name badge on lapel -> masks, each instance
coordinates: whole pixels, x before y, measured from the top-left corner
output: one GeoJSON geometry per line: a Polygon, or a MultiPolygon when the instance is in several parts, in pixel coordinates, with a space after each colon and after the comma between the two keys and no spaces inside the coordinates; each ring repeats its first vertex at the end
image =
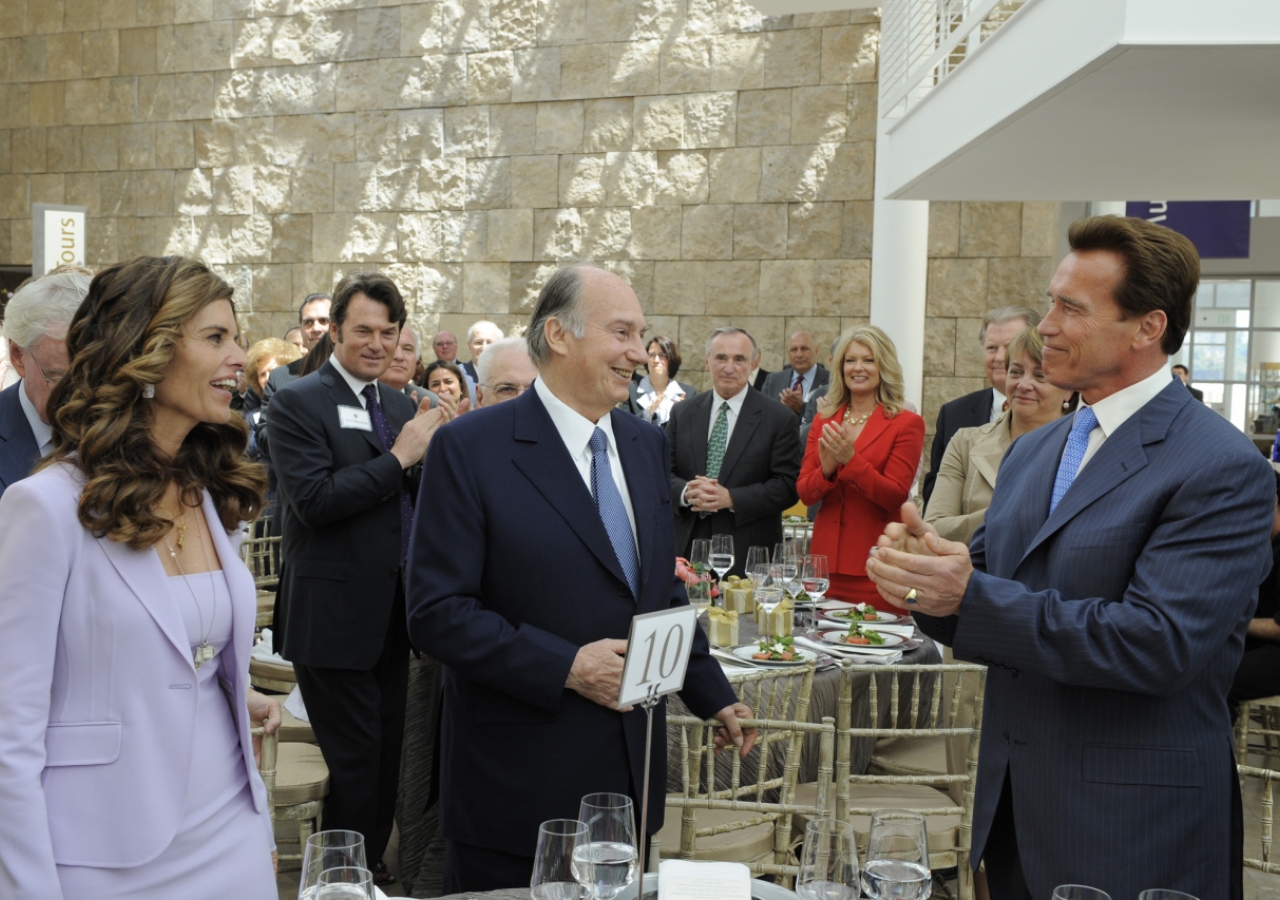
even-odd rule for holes
{"type": "Polygon", "coordinates": [[[341,429],[354,429],[366,431],[372,431],[371,417],[367,411],[358,407],[344,406],[339,406],[338,410],[341,429]]]}

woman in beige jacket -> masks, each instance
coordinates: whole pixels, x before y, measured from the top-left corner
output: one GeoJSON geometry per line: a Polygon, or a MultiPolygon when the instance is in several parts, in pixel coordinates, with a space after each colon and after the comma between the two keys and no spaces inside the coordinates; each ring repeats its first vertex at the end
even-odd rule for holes
{"type": "Polygon", "coordinates": [[[993,493],[1001,460],[1009,445],[1020,436],[1054,420],[1074,408],[1075,403],[1072,392],[1057,388],[1046,381],[1042,366],[1043,340],[1033,327],[1018,333],[1008,347],[1006,360],[1008,404],[1000,419],[986,425],[959,429],[947,447],[925,516],[943,538],[967,543],[982,522],[993,493]]]}

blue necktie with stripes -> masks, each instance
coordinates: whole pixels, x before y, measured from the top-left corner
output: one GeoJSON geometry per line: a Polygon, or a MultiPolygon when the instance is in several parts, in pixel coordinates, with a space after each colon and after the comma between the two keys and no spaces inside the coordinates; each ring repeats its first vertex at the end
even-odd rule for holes
{"type": "MultiPolygon", "coordinates": [[[[396,439],[381,407],[376,386],[368,383],[361,391],[367,402],[367,410],[376,433],[385,450],[389,452],[396,439]]],[[[400,540],[400,558],[402,563],[407,560],[413,515],[412,501],[408,492],[402,488],[399,493],[401,527],[400,540]]]]}
{"type": "Polygon", "coordinates": [[[1075,479],[1087,449],[1089,434],[1097,424],[1096,416],[1090,407],[1082,406],[1075,414],[1074,420],[1055,479],[1049,511],[1052,513],[1075,479]]]}
{"type": "Polygon", "coordinates": [[[639,561],[631,525],[619,490],[613,478],[607,450],[607,439],[602,429],[595,427],[589,443],[592,452],[591,473],[591,489],[601,519],[633,595],[639,598],[639,561]]]}

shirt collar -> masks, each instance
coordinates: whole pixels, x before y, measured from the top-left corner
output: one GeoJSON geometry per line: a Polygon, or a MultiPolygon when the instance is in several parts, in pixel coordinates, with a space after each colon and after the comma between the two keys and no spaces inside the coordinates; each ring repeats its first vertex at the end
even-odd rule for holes
{"type": "Polygon", "coordinates": [[[26,417],[38,447],[42,451],[51,442],[52,436],[51,426],[44,423],[40,418],[33,404],[25,391],[25,378],[18,382],[18,394],[20,405],[26,417]]]}
{"type": "Polygon", "coordinates": [[[713,408],[713,416],[717,413],[722,402],[728,402],[731,412],[735,417],[739,414],[748,390],[750,390],[750,385],[748,384],[734,396],[729,398],[724,398],[713,388],[714,399],[713,408]]]}
{"type": "Polygon", "coordinates": [[[533,382],[533,387],[572,457],[576,459],[589,450],[589,442],[597,426],[604,432],[610,449],[616,453],[616,446],[613,434],[610,415],[606,414],[597,422],[593,422],[556,397],[540,376],[533,382]]]}
{"type": "Polygon", "coordinates": [[[362,391],[364,387],[375,382],[358,379],[344,368],[335,355],[330,356],[329,361],[343,379],[348,385],[354,394],[364,402],[362,391]]]}
{"type": "MultiPolygon", "coordinates": [[[[1141,381],[1124,388],[1090,406],[1107,438],[1128,419],[1159,394],[1175,376],[1171,376],[1166,364],[1141,381]]],[[[1089,406],[1082,401],[1081,406],[1089,406]]]]}

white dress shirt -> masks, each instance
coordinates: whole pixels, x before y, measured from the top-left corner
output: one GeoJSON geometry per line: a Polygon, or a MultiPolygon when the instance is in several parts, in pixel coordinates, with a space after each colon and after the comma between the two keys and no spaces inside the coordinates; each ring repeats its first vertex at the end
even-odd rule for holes
{"type": "Polygon", "coordinates": [[[1003,416],[1004,411],[1004,406],[1007,400],[1006,396],[993,387],[992,389],[993,397],[993,402],[991,412],[990,421],[994,422],[998,420],[1003,416]]]}
{"type": "Polygon", "coordinates": [[[707,436],[709,442],[722,405],[726,401],[729,405],[727,419],[726,448],[731,438],[748,390],[750,390],[749,384],[731,398],[722,398],[713,388],[713,399],[710,419],[707,436]]]}
{"type": "MultiPolygon", "coordinates": [[[[329,357],[329,361],[347,384],[355,395],[362,408],[367,408],[367,398],[361,393],[364,387],[375,382],[371,380],[362,380],[349,373],[342,365],[335,354],[329,357]]],[[[379,403],[381,404],[380,394],[379,403]]]]}
{"type": "MultiPolygon", "coordinates": [[[[1172,377],[1166,363],[1150,376],[1099,401],[1091,407],[1099,423],[1090,432],[1087,446],[1077,476],[1109,436],[1117,430],[1124,422],[1157,396],[1170,382],[1172,377]]],[[[1087,406],[1081,401],[1081,408],[1087,406]]]]}
{"type": "Polygon", "coordinates": [[[642,379],[637,388],[637,397],[642,407],[644,418],[656,424],[663,425],[668,421],[671,410],[675,403],[684,399],[685,391],[675,379],[670,379],[662,395],[663,399],[655,413],[649,413],[647,408],[659,397],[647,374],[642,379]]]}
{"type": "Polygon", "coordinates": [[[610,414],[606,414],[597,422],[591,421],[556,397],[540,376],[534,381],[533,386],[549,415],[571,458],[583,479],[589,494],[591,493],[591,466],[593,458],[590,441],[597,426],[604,432],[607,442],[607,451],[611,473],[622,499],[630,525],[639,558],[639,548],[635,516],[626,480],[612,427],[610,414]]]}
{"type": "Polygon", "coordinates": [[[52,437],[51,426],[41,420],[33,404],[27,395],[24,380],[19,380],[18,395],[21,407],[33,434],[41,456],[47,455],[52,449],[52,437]]]}

